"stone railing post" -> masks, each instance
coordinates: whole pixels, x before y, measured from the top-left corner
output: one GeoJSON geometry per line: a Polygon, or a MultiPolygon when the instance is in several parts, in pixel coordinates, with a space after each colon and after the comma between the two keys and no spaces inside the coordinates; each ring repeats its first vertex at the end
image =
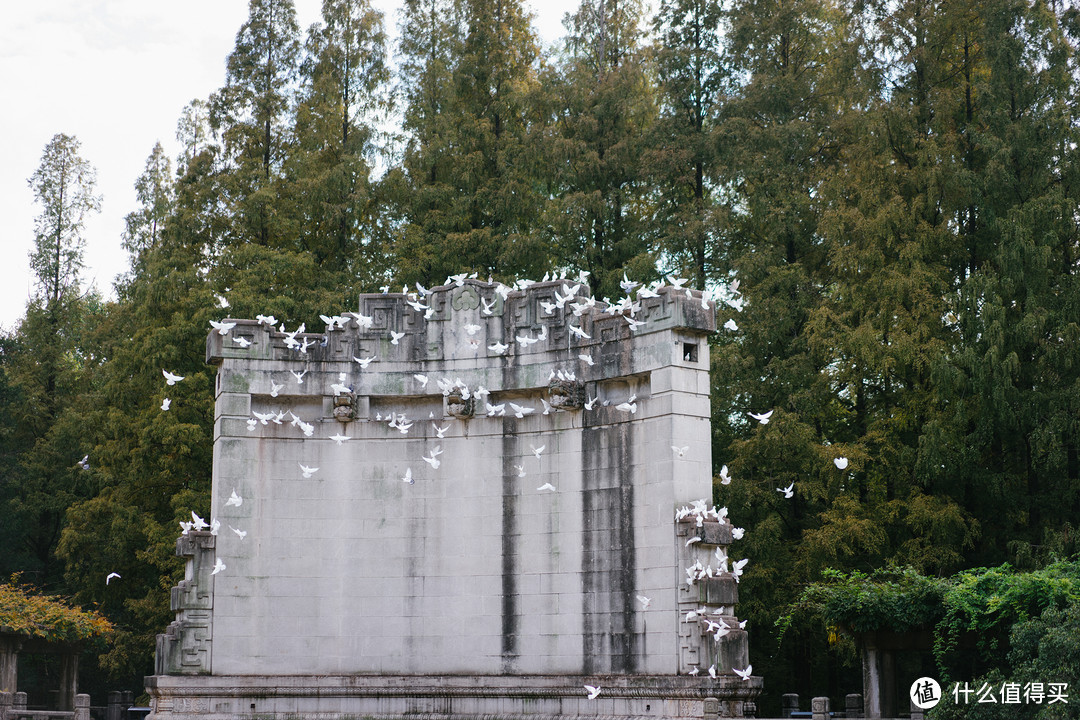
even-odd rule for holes
{"type": "Polygon", "coordinates": [[[799,711],[799,695],[796,693],[788,693],[781,696],[781,718],[790,718],[793,712],[799,711]]]}
{"type": "Polygon", "coordinates": [[[925,716],[924,711],[917,706],[914,701],[910,701],[910,720],[924,720],[925,716]]]}
{"type": "Polygon", "coordinates": [[[863,718],[863,703],[861,694],[849,694],[845,696],[845,718],[863,718]]]}
{"type": "Polygon", "coordinates": [[[13,697],[13,693],[8,691],[0,691],[0,720],[7,720],[9,712],[13,705],[14,698],[13,697]]]}
{"type": "Polygon", "coordinates": [[[107,698],[106,720],[122,720],[123,694],[119,691],[109,691],[107,698]]]}
{"type": "Polygon", "coordinates": [[[828,697],[816,697],[812,699],[812,705],[811,709],[812,713],[812,720],[829,720],[830,706],[830,701],[828,697]]]}
{"type": "Polygon", "coordinates": [[[76,694],[74,700],[74,720],[90,720],[90,696],[87,694],[76,694]]]}

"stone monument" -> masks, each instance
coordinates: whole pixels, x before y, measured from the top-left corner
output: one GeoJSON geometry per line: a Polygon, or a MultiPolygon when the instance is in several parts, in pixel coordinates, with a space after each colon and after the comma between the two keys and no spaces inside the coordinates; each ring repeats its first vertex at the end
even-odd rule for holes
{"type": "Polygon", "coordinates": [[[587,289],[557,280],[517,288],[461,279],[416,299],[400,294],[362,294],[357,312],[336,319],[323,334],[288,333],[260,321],[238,320],[228,332],[210,331],[206,359],[217,366],[212,507],[218,530],[187,530],[176,547],[187,563],[186,577],[171,596],[176,619],[158,640],[155,675],[146,679],[155,720],[265,718],[363,718],[598,717],[710,718],[751,716],[761,678],[735,675],[748,664],[745,632],[736,625],[737,579],[725,570],[701,571],[732,542],[732,525],[720,514],[678,510],[711,494],[708,334],[715,330],[714,308],[696,291],[665,287],[633,313],[586,300],[587,289]]]}

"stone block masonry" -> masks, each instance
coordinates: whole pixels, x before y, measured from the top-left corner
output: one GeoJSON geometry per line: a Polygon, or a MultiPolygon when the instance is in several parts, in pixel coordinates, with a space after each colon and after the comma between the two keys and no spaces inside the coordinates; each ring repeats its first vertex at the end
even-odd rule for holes
{"type": "MultiPolygon", "coordinates": [[[[729,602],[726,618],[734,622],[734,589],[720,577],[690,591],[685,586],[685,527],[674,520],[676,508],[711,494],[707,334],[715,330],[714,314],[697,293],[669,287],[642,301],[632,330],[624,314],[581,302],[575,315],[561,280],[501,294],[493,284],[467,280],[435,289],[418,310],[403,294],[364,295],[343,328],[291,336],[265,324],[240,319],[228,334],[209,333],[206,360],[217,365],[212,514],[222,525],[213,543],[196,534],[180,540],[189,563],[188,580],[173,596],[178,618],[159,642],[156,675],[147,679],[157,718],[480,716],[604,716],[693,717],[745,715],[761,685],[719,666],[718,678],[686,674],[709,658],[746,667],[745,633],[716,643],[682,623],[688,602],[729,602]],[[596,700],[585,698],[584,682],[604,688],[596,700]],[[244,502],[226,504],[234,490],[244,502]],[[671,445],[691,448],[680,458],[671,445]],[[226,568],[208,576],[217,560],[226,568]]],[[[706,541],[719,548],[730,543],[730,526],[715,522],[706,541]]]]}

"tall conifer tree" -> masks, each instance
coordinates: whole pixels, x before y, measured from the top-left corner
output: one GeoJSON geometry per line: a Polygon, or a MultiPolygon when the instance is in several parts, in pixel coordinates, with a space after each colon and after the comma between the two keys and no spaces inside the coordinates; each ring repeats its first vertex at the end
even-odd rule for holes
{"type": "Polygon", "coordinates": [[[656,114],[654,90],[645,67],[644,49],[641,44],[641,6],[634,0],[583,0],[575,14],[567,17],[566,57],[548,92],[562,100],[551,135],[555,199],[549,206],[548,224],[552,231],[559,266],[588,270],[593,289],[600,295],[618,295],[618,281],[626,267],[639,279],[655,273],[654,237],[649,230],[649,193],[642,159],[656,114]]]}

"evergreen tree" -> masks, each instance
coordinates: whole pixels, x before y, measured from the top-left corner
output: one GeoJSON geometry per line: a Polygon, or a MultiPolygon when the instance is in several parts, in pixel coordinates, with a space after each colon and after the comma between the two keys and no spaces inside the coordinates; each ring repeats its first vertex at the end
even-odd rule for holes
{"type": "Polygon", "coordinates": [[[59,303],[64,295],[72,291],[78,292],[79,273],[83,267],[83,254],[85,243],[83,232],[85,219],[89,213],[100,210],[101,197],[95,194],[96,172],[89,162],[78,155],[80,144],[76,138],[58,133],[46,146],[39,166],[28,182],[42,211],[35,220],[35,248],[30,256],[30,268],[36,275],[40,296],[49,307],[59,303]]]}
{"type": "Polygon", "coordinates": [[[299,247],[313,253],[318,263],[325,262],[370,288],[386,265],[377,258],[387,252],[377,240],[378,213],[370,181],[372,170],[369,160],[376,155],[374,124],[384,116],[389,106],[387,87],[389,80],[382,17],[366,0],[324,0],[323,9],[324,24],[317,24],[308,31],[307,58],[302,66],[303,85],[296,115],[296,150],[286,169],[290,180],[284,200],[298,209],[290,213],[297,227],[289,233],[299,238],[299,247]]]}
{"type": "Polygon", "coordinates": [[[659,108],[654,147],[645,156],[655,188],[658,239],[665,264],[680,274],[686,273],[695,287],[704,288],[718,270],[715,266],[723,254],[717,246],[717,225],[722,206],[716,198],[720,173],[716,133],[718,117],[729,81],[725,67],[719,32],[722,15],[720,4],[703,0],[664,0],[653,19],[657,39],[653,52],[659,108]]]}
{"type": "Polygon", "coordinates": [[[158,244],[167,218],[172,213],[173,197],[173,181],[171,164],[159,141],[147,159],[144,171],[135,182],[136,198],[140,207],[126,216],[125,220],[126,226],[122,242],[126,250],[131,254],[134,263],[138,262],[142,253],[158,244]]]}
{"type": "Polygon", "coordinates": [[[407,100],[406,129],[413,132],[404,160],[405,223],[399,245],[398,259],[403,280],[434,280],[464,269],[505,276],[521,273],[530,274],[547,264],[536,228],[541,205],[535,191],[538,166],[539,124],[536,109],[538,45],[527,13],[519,0],[488,2],[461,0],[444,19],[433,19],[434,3],[408,3],[402,49],[408,59],[402,72],[420,78],[407,100]],[[425,34],[410,37],[413,27],[425,34]]]}
{"type": "Polygon", "coordinates": [[[209,148],[211,140],[211,133],[209,121],[209,108],[206,102],[199,99],[195,99],[185,106],[178,121],[175,135],[177,140],[181,145],[181,152],[177,159],[177,176],[185,175],[190,164],[203,152],[209,148]]]}
{"type": "Polygon", "coordinates": [[[643,161],[649,131],[656,117],[654,90],[647,75],[641,43],[641,7],[635,0],[583,0],[576,13],[567,17],[566,57],[547,92],[562,100],[551,136],[554,200],[549,204],[547,222],[553,233],[558,266],[588,270],[592,287],[598,296],[619,294],[618,281],[626,267],[638,279],[655,275],[655,238],[649,234],[649,195],[643,161]]]}
{"type": "Polygon", "coordinates": [[[235,48],[227,59],[226,83],[211,99],[210,123],[223,140],[223,160],[226,164],[221,187],[234,220],[231,235],[238,241],[256,241],[264,245],[283,241],[276,212],[277,184],[288,148],[292,103],[301,50],[293,0],[249,0],[249,17],[238,31],[235,48]]]}

